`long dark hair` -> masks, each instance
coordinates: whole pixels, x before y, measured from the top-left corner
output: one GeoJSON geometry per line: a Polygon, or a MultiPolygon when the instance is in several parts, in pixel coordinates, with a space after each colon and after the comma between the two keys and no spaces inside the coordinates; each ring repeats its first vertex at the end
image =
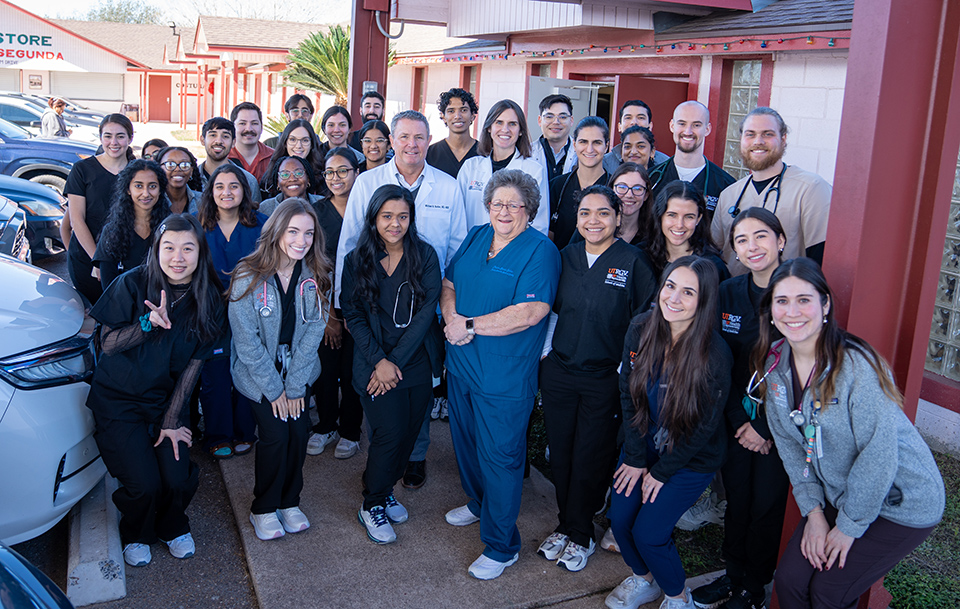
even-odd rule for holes
{"type": "Polygon", "coordinates": [[[217,312],[223,303],[221,294],[223,288],[212,263],[210,251],[202,227],[196,218],[186,213],[169,215],[155,231],[150,252],[145,263],[148,300],[159,304],[161,289],[167,293],[168,307],[171,301],[172,287],[159,264],[159,249],[162,236],[165,232],[192,232],[196,238],[198,249],[198,265],[192,277],[186,298],[180,311],[190,316],[187,326],[191,332],[195,332],[201,342],[208,342],[218,337],[224,329],[217,323],[217,312]]]}
{"type": "Polygon", "coordinates": [[[364,222],[355,250],[356,262],[356,288],[352,298],[356,300],[375,303],[379,296],[379,287],[376,274],[376,268],[380,259],[379,253],[385,250],[385,245],[377,230],[377,217],[384,204],[392,200],[402,200],[407,204],[410,215],[409,226],[403,240],[403,255],[406,260],[406,281],[410,284],[416,300],[422,302],[425,297],[425,292],[422,282],[422,262],[418,245],[421,240],[416,230],[415,213],[415,204],[410,191],[397,185],[381,185],[373,194],[365,215],[364,222]]]}
{"type": "Polygon", "coordinates": [[[223,173],[230,173],[236,177],[241,186],[243,195],[239,208],[239,221],[243,226],[252,227],[257,225],[256,207],[253,201],[249,185],[240,168],[231,163],[225,163],[216,169],[210,177],[203,191],[198,207],[197,217],[205,231],[213,230],[219,219],[219,209],[214,201],[213,190],[216,178],[223,173]]]}
{"type": "Polygon", "coordinates": [[[714,263],[696,256],[685,256],[673,262],[663,271],[655,299],[655,304],[642,328],[637,353],[629,379],[630,394],[637,411],[632,423],[642,434],[646,434],[650,424],[650,412],[647,394],[651,382],[660,383],[659,426],[667,432],[669,445],[689,437],[709,407],[722,408],[722,405],[710,403],[709,387],[710,375],[710,343],[715,329],[718,286],[718,273],[714,263]],[[662,315],[659,296],[672,272],[679,267],[689,268],[696,274],[698,281],[698,299],[696,312],[692,323],[674,343],[669,323],[662,315]]]}
{"type": "Polygon", "coordinates": [[[692,202],[696,204],[700,219],[688,240],[693,254],[698,256],[713,255],[719,255],[719,251],[714,243],[708,227],[706,201],[700,189],[690,182],[676,180],[667,184],[659,193],[653,206],[652,223],[650,229],[647,252],[656,271],[662,270],[668,264],[668,252],[666,238],[663,233],[662,226],[662,219],[667,210],[670,199],[676,198],[692,202]]]}
{"type": "Polygon", "coordinates": [[[497,102],[489,111],[482,127],[478,147],[479,156],[491,156],[493,149],[493,141],[490,131],[497,118],[507,110],[513,110],[519,122],[519,135],[516,144],[516,153],[525,158],[531,156],[531,146],[528,132],[528,128],[524,113],[520,106],[512,100],[506,99],[497,102]]]}
{"type": "Polygon", "coordinates": [[[135,232],[135,204],[129,193],[129,189],[135,175],[141,171],[150,171],[156,175],[159,186],[158,198],[150,213],[149,227],[152,234],[160,224],[170,213],[170,205],[166,194],[167,178],[161,167],[153,160],[137,159],[128,163],[118,176],[115,186],[108,218],[100,234],[98,248],[107,258],[120,261],[126,257],[130,250],[132,236],[135,232]]]}
{"type": "MultiPolygon", "coordinates": [[[[811,284],[820,296],[821,306],[831,303],[815,345],[816,360],[811,388],[813,394],[821,403],[823,411],[836,394],[836,380],[842,366],[847,349],[851,348],[861,353],[870,364],[877,376],[881,388],[888,397],[902,407],[903,397],[893,379],[893,373],[885,359],[867,342],[841,328],[835,318],[835,303],[833,295],[819,265],[811,259],[802,257],[785,261],[774,271],[767,289],[762,296],[759,309],[760,336],[752,355],[752,368],[762,375],[765,371],[766,360],[773,344],[780,336],[772,322],[772,305],[775,288],[783,280],[794,277],[811,284]]],[[[761,384],[758,397],[764,397],[766,384],[761,384]]]]}
{"type": "Polygon", "coordinates": [[[650,187],[649,175],[646,169],[637,163],[629,162],[624,162],[613,172],[608,181],[607,185],[612,189],[617,180],[622,176],[629,173],[637,173],[643,181],[646,189],[645,196],[638,213],[638,235],[641,242],[648,242],[650,238],[650,234],[652,230],[652,214],[650,210],[651,206],[649,199],[650,187]]]}
{"type": "MultiPolygon", "coordinates": [[[[312,167],[315,176],[321,175],[324,167],[322,143],[310,123],[302,119],[294,119],[289,122],[278,138],[277,144],[271,157],[270,162],[271,169],[279,158],[289,156],[287,149],[287,142],[293,130],[303,126],[307,131],[312,144],[306,158],[312,167]]],[[[272,196],[276,196],[278,189],[275,172],[268,172],[263,177],[262,188],[272,196]]],[[[320,193],[311,191],[312,195],[320,193]]]]}
{"type": "Polygon", "coordinates": [[[180,146],[169,146],[155,152],[154,160],[162,166],[164,157],[171,151],[179,151],[185,153],[188,157],[193,166],[191,172],[190,176],[187,181],[187,187],[192,190],[199,192],[203,189],[198,163],[196,158],[188,148],[180,146]]]}

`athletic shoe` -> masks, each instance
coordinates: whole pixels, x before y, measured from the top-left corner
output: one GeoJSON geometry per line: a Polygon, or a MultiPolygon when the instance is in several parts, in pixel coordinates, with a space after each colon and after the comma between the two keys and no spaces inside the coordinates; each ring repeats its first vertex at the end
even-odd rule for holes
{"type": "Polygon", "coordinates": [[[676,527],[686,531],[694,531],[708,524],[717,524],[722,525],[724,521],[724,515],[727,501],[719,501],[716,493],[713,493],[701,499],[684,513],[677,523],[676,527]]]}
{"type": "Polygon", "coordinates": [[[615,588],[605,599],[605,605],[611,609],[636,609],[644,604],[652,602],[661,596],[662,592],[656,581],[648,581],[641,576],[631,575],[615,588]]]}
{"type": "Polygon", "coordinates": [[[659,608],[661,609],[695,609],[696,606],[692,599],[692,594],[689,588],[685,588],[684,595],[680,598],[675,598],[665,597],[659,608]]]}
{"type": "Polygon", "coordinates": [[[278,518],[276,511],[264,514],[250,514],[250,520],[255,530],[256,536],[261,540],[265,541],[279,538],[284,536],[285,531],[278,518]]]}
{"type": "Polygon", "coordinates": [[[239,441],[234,443],[233,448],[233,454],[237,456],[242,456],[250,453],[253,447],[253,443],[245,441],[239,441]]]}
{"type": "Polygon", "coordinates": [[[409,514],[405,507],[396,500],[395,496],[391,493],[386,499],[385,513],[389,521],[394,524],[404,523],[408,520],[409,514]]]}
{"type": "Polygon", "coordinates": [[[374,506],[369,510],[364,510],[362,506],[358,512],[358,520],[366,529],[368,537],[377,544],[388,544],[396,541],[396,534],[390,523],[383,506],[374,506]]]}
{"type": "Polygon", "coordinates": [[[723,604],[730,598],[732,590],[732,583],[729,577],[724,574],[710,583],[699,587],[692,592],[692,594],[695,605],[701,609],[715,609],[723,604]]]}
{"type": "Polygon", "coordinates": [[[445,422],[449,420],[448,400],[444,398],[443,401],[440,413],[440,419],[445,422]]]}
{"type": "Polygon", "coordinates": [[[288,533],[298,533],[304,531],[310,527],[310,523],[305,514],[301,511],[299,507],[290,507],[292,508],[280,509],[277,514],[284,530],[288,533]]]}
{"type": "Polygon", "coordinates": [[[335,442],[339,437],[338,431],[332,431],[324,434],[312,433],[309,438],[306,451],[308,455],[320,455],[324,450],[325,446],[335,442]]]}
{"type": "Polygon", "coordinates": [[[591,539],[587,548],[572,541],[568,543],[562,554],[557,562],[558,566],[562,567],[569,571],[574,572],[580,571],[586,566],[588,558],[595,552],[596,545],[593,539],[591,539]]]}
{"type": "Polygon", "coordinates": [[[141,543],[131,543],[124,546],[123,553],[124,561],[129,565],[135,567],[145,566],[151,562],[152,557],[149,545],[141,543]]]}
{"type": "Polygon", "coordinates": [[[484,580],[489,580],[497,578],[503,573],[504,569],[516,563],[518,559],[519,555],[517,554],[506,562],[501,562],[487,557],[481,554],[470,566],[468,569],[469,574],[477,579],[484,580]]]}
{"type": "Polygon", "coordinates": [[[440,418],[442,410],[446,407],[447,398],[439,397],[435,397],[433,403],[430,414],[430,417],[432,420],[436,420],[440,418]]]}
{"type": "Polygon", "coordinates": [[[341,437],[335,449],[334,457],[338,459],[347,459],[355,455],[359,449],[359,441],[352,441],[341,437]]]}
{"type": "Polygon", "coordinates": [[[620,553],[620,549],[618,543],[615,538],[611,528],[608,527],[600,543],[600,547],[605,550],[616,553],[620,553]]]}
{"type": "Polygon", "coordinates": [[[541,544],[537,550],[537,554],[549,561],[556,561],[562,554],[569,541],[569,537],[561,533],[555,532],[549,535],[541,544]]]}
{"type": "Polygon", "coordinates": [[[419,489],[425,484],[426,476],[425,460],[419,460],[417,461],[408,461],[401,483],[405,488],[414,489],[419,489]]]}
{"type": "Polygon", "coordinates": [[[721,609],[766,609],[765,600],[762,596],[758,602],[746,589],[740,589],[725,603],[720,606],[721,609]]]}
{"type": "Polygon", "coordinates": [[[165,542],[172,556],[179,559],[183,559],[191,557],[195,554],[195,543],[192,536],[189,532],[170,541],[165,542]]]}
{"type": "Polygon", "coordinates": [[[450,524],[454,526],[466,526],[474,523],[479,522],[480,518],[472,513],[467,505],[452,509],[445,514],[445,520],[450,524]]]}

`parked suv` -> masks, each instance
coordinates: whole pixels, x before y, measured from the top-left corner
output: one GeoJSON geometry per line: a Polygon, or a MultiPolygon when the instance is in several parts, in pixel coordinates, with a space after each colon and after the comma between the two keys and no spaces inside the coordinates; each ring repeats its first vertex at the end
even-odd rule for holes
{"type": "MultiPolygon", "coordinates": [[[[0,119],[13,123],[39,136],[42,120],[44,110],[33,101],[28,99],[8,96],[0,96],[0,119]]],[[[67,127],[72,130],[71,139],[93,143],[99,141],[98,125],[84,124],[64,116],[67,127]]],[[[89,123],[92,121],[81,121],[85,123],[89,123]]]]}
{"type": "MultiPolygon", "coordinates": [[[[32,258],[28,240],[26,236],[26,216],[16,203],[0,195],[0,254],[5,254],[25,262],[31,262],[32,258]]],[[[4,286],[1,281],[0,286],[4,286]]]]}
{"type": "Polygon", "coordinates": [[[44,138],[34,137],[24,129],[0,118],[0,174],[23,178],[52,187],[62,192],[68,175],[74,163],[96,154],[97,146],[91,144],[65,138],[44,138]]]}
{"type": "Polygon", "coordinates": [[[23,179],[0,175],[0,197],[5,197],[15,202],[25,214],[26,222],[25,229],[31,252],[34,258],[54,255],[63,251],[66,247],[62,242],[60,231],[64,216],[67,212],[67,198],[53,188],[23,179]]]}

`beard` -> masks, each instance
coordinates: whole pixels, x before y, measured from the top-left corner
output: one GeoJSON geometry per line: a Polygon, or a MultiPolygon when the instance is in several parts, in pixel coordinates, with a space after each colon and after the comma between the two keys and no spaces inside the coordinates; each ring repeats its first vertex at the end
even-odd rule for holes
{"type": "Polygon", "coordinates": [[[375,120],[382,120],[382,115],[378,115],[377,113],[368,113],[363,116],[364,120],[364,121],[375,120]]]}
{"type": "Polygon", "coordinates": [[[687,153],[694,153],[698,148],[701,142],[697,140],[690,142],[681,139],[676,145],[677,149],[682,152],[687,153]]]}
{"type": "Polygon", "coordinates": [[[775,148],[767,147],[754,147],[754,149],[761,149],[769,151],[769,154],[763,158],[758,160],[753,160],[749,153],[750,150],[745,150],[741,147],[741,155],[744,167],[753,172],[762,171],[774,165],[780,161],[785,153],[786,145],[775,148]]]}

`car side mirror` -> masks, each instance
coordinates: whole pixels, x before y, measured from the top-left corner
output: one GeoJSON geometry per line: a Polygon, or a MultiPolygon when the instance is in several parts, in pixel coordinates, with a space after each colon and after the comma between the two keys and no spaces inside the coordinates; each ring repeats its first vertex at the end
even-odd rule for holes
{"type": "Polygon", "coordinates": [[[32,128],[41,128],[41,122],[39,121],[31,121],[28,125],[32,128]]]}

